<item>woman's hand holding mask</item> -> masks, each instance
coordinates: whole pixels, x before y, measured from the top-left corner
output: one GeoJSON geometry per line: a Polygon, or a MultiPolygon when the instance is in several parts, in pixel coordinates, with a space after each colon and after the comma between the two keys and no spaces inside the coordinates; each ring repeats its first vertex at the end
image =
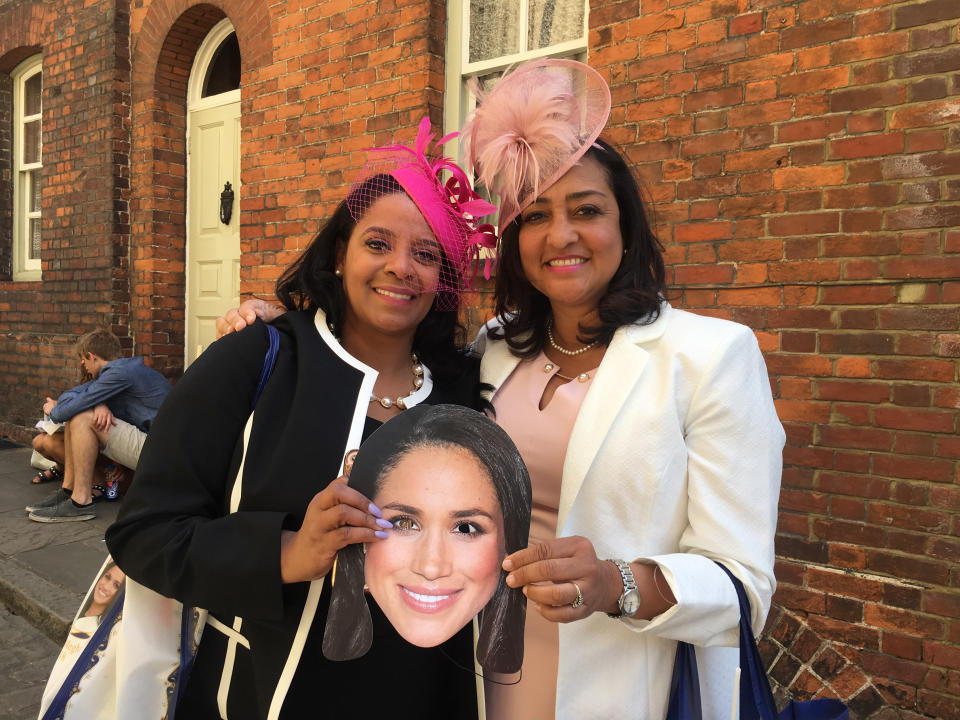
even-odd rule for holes
{"type": "Polygon", "coordinates": [[[508,573],[507,584],[511,587],[522,587],[524,593],[545,619],[556,622],[570,622],[584,618],[597,611],[615,612],[622,585],[618,571],[612,563],[597,558],[593,545],[588,539],[580,536],[558,538],[531,545],[504,558],[503,567],[508,573]],[[576,604],[579,596],[583,601],[576,604]]]}
{"type": "Polygon", "coordinates": [[[297,531],[284,531],[281,540],[281,576],[284,583],[309,581],[325,576],[331,569],[338,551],[347,545],[354,543],[372,543],[388,537],[385,530],[393,526],[382,518],[380,510],[363,495],[347,485],[347,476],[342,476],[334,481],[312,499],[307,508],[301,528],[297,531]]]}

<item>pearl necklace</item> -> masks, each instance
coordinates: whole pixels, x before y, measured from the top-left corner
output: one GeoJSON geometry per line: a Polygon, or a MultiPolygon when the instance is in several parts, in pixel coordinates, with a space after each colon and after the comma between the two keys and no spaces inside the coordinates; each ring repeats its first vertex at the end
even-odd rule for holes
{"type": "Polygon", "coordinates": [[[371,392],[370,402],[378,402],[383,408],[388,409],[395,406],[401,411],[407,409],[406,401],[422,387],[424,371],[423,365],[419,363],[416,354],[411,352],[413,381],[413,389],[405,396],[398,396],[395,400],[387,396],[379,397],[373,392],[371,392]]]}
{"type": "Polygon", "coordinates": [[[552,334],[552,320],[546,327],[548,340],[553,349],[562,354],[569,356],[575,356],[585,352],[593,348],[597,345],[597,340],[577,350],[572,351],[562,347],[557,344],[552,334]]]}

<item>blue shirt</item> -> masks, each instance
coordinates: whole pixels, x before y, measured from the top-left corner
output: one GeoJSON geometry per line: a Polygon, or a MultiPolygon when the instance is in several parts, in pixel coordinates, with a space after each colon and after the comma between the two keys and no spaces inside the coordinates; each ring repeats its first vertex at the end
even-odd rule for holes
{"type": "Polygon", "coordinates": [[[146,432],[157,413],[163,400],[171,388],[166,378],[143,363],[142,357],[114,359],[103,365],[97,378],[65,391],[57,400],[57,404],[50,413],[50,419],[61,424],[76,415],[101,403],[105,403],[116,417],[146,432]]]}

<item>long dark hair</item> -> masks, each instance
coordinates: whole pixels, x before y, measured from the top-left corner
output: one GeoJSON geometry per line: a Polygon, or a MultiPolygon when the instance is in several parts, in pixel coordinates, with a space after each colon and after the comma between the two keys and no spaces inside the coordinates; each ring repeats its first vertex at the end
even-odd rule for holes
{"type": "MultiPolygon", "coordinates": [[[[666,294],[666,274],[661,245],[650,225],[638,184],[624,158],[605,141],[599,139],[583,156],[593,158],[603,168],[619,208],[619,223],[625,254],[597,308],[599,323],[591,326],[581,325],[578,339],[584,343],[597,342],[608,345],[618,327],[642,321],[653,322],[659,315],[661,300],[666,294]]],[[[537,355],[546,343],[546,328],[551,316],[549,299],[533,286],[524,274],[519,254],[519,235],[523,216],[519,216],[502,230],[499,266],[495,287],[495,313],[504,320],[502,327],[491,330],[492,338],[505,338],[508,345],[516,354],[525,357],[537,355]]]]}
{"type": "MultiPolygon", "coordinates": [[[[385,477],[407,453],[418,448],[456,448],[466,450],[480,462],[492,482],[503,515],[505,552],[509,554],[527,546],[532,498],[528,471],[516,447],[504,430],[482,413],[457,405],[419,405],[386,422],[362,445],[350,474],[350,485],[373,499],[385,477]]],[[[336,571],[323,641],[323,654],[331,660],[346,660],[362,656],[372,643],[372,627],[368,607],[363,593],[364,559],[361,546],[354,544],[339,550],[336,571]]],[[[522,664],[526,600],[521,591],[506,585],[506,573],[501,570],[493,596],[481,613],[476,658],[485,670],[503,673],[517,672],[522,664]]]]}
{"type": "MultiPolygon", "coordinates": [[[[338,205],[333,214],[308,247],[293,264],[288,267],[277,281],[275,294],[288,310],[314,311],[321,308],[337,334],[342,327],[347,303],[341,280],[333,274],[356,223],[354,216],[361,217],[378,198],[391,194],[406,194],[401,185],[390,175],[373,175],[352,189],[347,198],[338,205]]],[[[449,310],[439,310],[436,300],[414,334],[413,347],[420,360],[430,368],[432,374],[441,379],[457,379],[462,372],[465,331],[458,319],[459,306],[449,310]]],[[[450,263],[444,254],[442,262],[451,271],[450,263]]],[[[443,307],[450,307],[449,299],[443,307]]]]}

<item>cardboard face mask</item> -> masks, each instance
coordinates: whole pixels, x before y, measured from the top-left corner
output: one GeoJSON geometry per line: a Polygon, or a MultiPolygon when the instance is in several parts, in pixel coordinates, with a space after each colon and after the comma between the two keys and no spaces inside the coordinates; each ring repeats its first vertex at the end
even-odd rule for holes
{"type": "Polygon", "coordinates": [[[459,406],[419,406],[408,410],[381,426],[359,449],[350,476],[350,485],[372,499],[394,525],[387,539],[369,545],[365,553],[356,545],[339,552],[323,645],[324,656],[334,660],[363,656],[373,640],[369,612],[363,593],[363,583],[398,633],[411,644],[426,648],[444,643],[480,613],[480,634],[476,657],[485,670],[507,673],[518,671],[521,663],[525,599],[521,592],[507,587],[501,565],[504,556],[527,545],[531,500],[529,477],[517,450],[506,434],[485,415],[459,406]]]}

